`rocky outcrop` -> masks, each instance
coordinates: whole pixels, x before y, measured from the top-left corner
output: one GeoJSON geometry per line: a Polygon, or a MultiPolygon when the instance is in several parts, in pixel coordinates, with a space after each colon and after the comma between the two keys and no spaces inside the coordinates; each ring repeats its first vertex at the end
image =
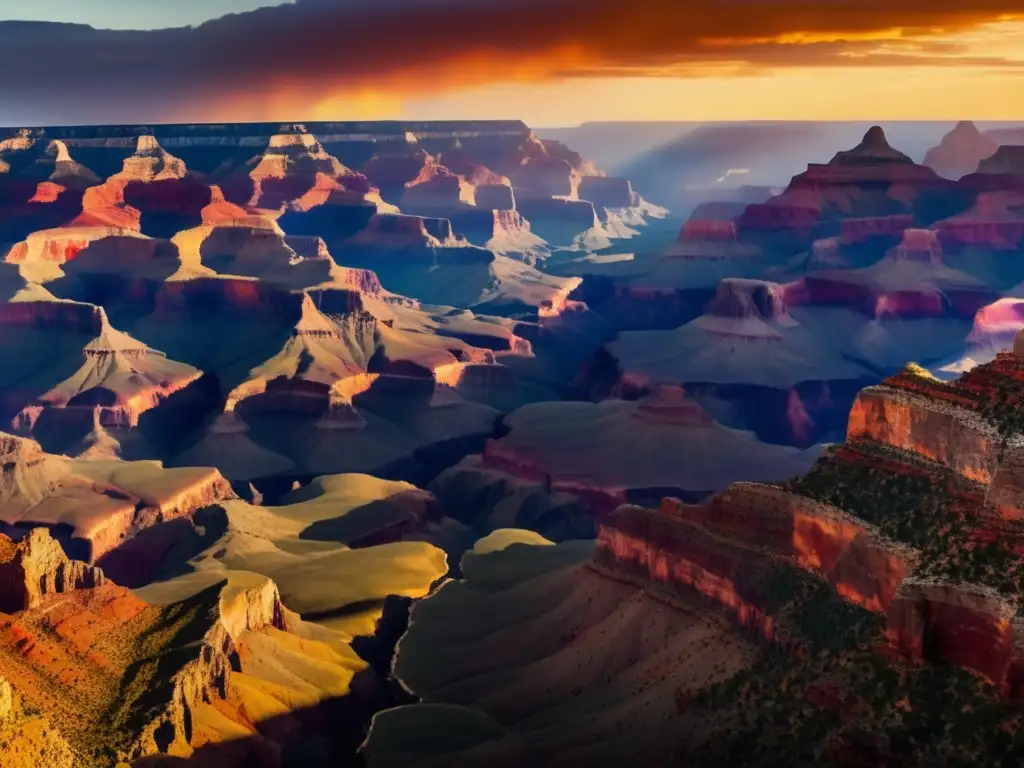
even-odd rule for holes
{"type": "Polygon", "coordinates": [[[918,391],[902,386],[893,386],[891,380],[885,384],[863,390],[851,410],[847,436],[849,440],[867,439],[921,456],[948,467],[966,478],[981,483],[991,482],[999,440],[996,430],[977,416],[972,399],[954,392],[932,391],[922,386],[918,391]]]}
{"type": "MultiPolygon", "coordinates": [[[[1000,189],[1005,184],[985,178],[985,187],[997,189],[982,192],[976,197],[972,206],[964,212],[937,222],[935,227],[944,245],[958,250],[1017,251],[1024,242],[1024,186],[1018,188],[1000,189]]],[[[981,178],[984,174],[975,174],[973,178],[981,178]]],[[[1011,177],[1016,185],[1018,177],[1011,177]]]]}
{"type": "Polygon", "coordinates": [[[933,169],[943,177],[951,179],[958,179],[977,170],[980,163],[993,155],[999,146],[994,141],[979,130],[973,122],[961,120],[949,133],[945,135],[939,145],[929,150],[925,156],[923,164],[933,169]]]}
{"type": "MultiPolygon", "coordinates": [[[[794,303],[813,305],[843,305],[857,310],[870,317],[936,317],[949,316],[970,319],[982,307],[996,298],[992,290],[975,277],[946,266],[943,261],[943,240],[941,231],[911,228],[903,230],[900,241],[889,249],[881,261],[862,269],[828,270],[812,273],[793,285],[791,295],[794,303]]],[[[841,242],[818,241],[815,245],[814,260],[825,266],[842,261],[839,251],[841,242]]]]}
{"type": "Polygon", "coordinates": [[[632,208],[639,205],[643,200],[633,189],[628,179],[596,176],[586,176],[579,182],[578,193],[580,198],[591,202],[598,206],[614,209],[632,208]]]}
{"type": "Polygon", "coordinates": [[[438,162],[465,181],[476,187],[487,186],[495,187],[500,186],[510,187],[509,179],[491,170],[471,156],[461,144],[457,147],[438,156],[438,162]]]}
{"type": "Polygon", "coordinates": [[[781,486],[737,483],[698,506],[666,499],[657,510],[623,506],[602,523],[595,563],[602,570],[678,599],[695,592],[771,640],[787,642],[790,615],[780,590],[792,590],[796,573],[813,573],[827,581],[838,598],[879,615],[890,650],[919,663],[947,663],[973,671],[1012,697],[1023,694],[1024,640],[1020,637],[1018,568],[1024,479],[1021,443],[1010,408],[1024,388],[1024,337],[1021,333],[1020,349],[974,369],[955,382],[941,382],[915,366],[860,395],[850,415],[846,445],[826,452],[809,474],[781,486]]]}
{"type": "Polygon", "coordinates": [[[445,167],[437,164],[428,164],[420,172],[416,178],[406,184],[399,204],[402,209],[414,212],[435,210],[445,212],[450,212],[469,206],[476,206],[475,186],[445,167]]]}
{"type": "Polygon", "coordinates": [[[97,334],[81,348],[82,364],[71,376],[63,380],[48,382],[42,391],[30,396],[15,420],[18,429],[30,432],[45,411],[48,418],[68,427],[85,427],[86,431],[98,420],[99,425],[131,428],[137,426],[141,415],[157,407],[171,396],[188,388],[202,377],[202,372],[194,367],[168,360],[163,353],[153,349],[112,327],[102,307],[96,307],[95,312],[99,327],[97,334]]]}
{"type": "Polygon", "coordinates": [[[770,605],[755,578],[776,569],[796,568],[820,573],[844,599],[881,614],[889,610],[899,587],[917,559],[913,551],[884,538],[876,529],[836,509],[801,498],[774,487],[739,482],[701,506],[689,506],[674,499],[666,499],[657,510],[626,506],[616,511],[600,528],[595,562],[613,572],[621,569],[646,584],[671,592],[691,588],[736,613],[742,624],[753,623],[770,634],[775,625],[771,615],[778,607],[770,605]]]}
{"type": "Polygon", "coordinates": [[[546,241],[532,232],[530,223],[516,210],[482,209],[475,209],[452,213],[450,219],[454,231],[475,245],[484,246],[496,252],[508,255],[520,255],[532,264],[547,254],[546,241]]]}
{"type": "Polygon", "coordinates": [[[400,214],[375,214],[364,229],[349,240],[354,244],[360,244],[393,247],[438,247],[451,238],[450,223],[445,219],[435,221],[439,224],[435,227],[425,217],[400,214]],[[436,234],[431,232],[431,227],[435,229],[436,234]]]}
{"type": "MultiPolygon", "coordinates": [[[[197,594],[188,601],[205,613],[209,627],[186,656],[183,648],[172,647],[161,649],[168,660],[179,656],[178,668],[167,670],[170,674],[162,686],[167,695],[165,702],[154,713],[143,699],[125,701],[121,709],[128,718],[145,717],[145,721],[130,750],[133,759],[156,754],[189,754],[192,750],[192,713],[203,703],[227,700],[232,686],[232,672],[239,667],[238,657],[240,645],[246,634],[269,628],[288,631],[288,613],[281,602],[277,587],[272,581],[257,577],[255,585],[240,588],[221,582],[197,594]]],[[[292,614],[292,621],[298,622],[298,617],[292,614]]]]}
{"type": "MultiPolygon", "coordinates": [[[[71,261],[95,243],[110,238],[132,238],[142,241],[152,241],[132,229],[98,227],[72,227],[41,231],[32,234],[25,240],[13,246],[4,259],[7,263],[47,266],[61,266],[71,261]]],[[[52,272],[54,276],[60,273],[52,272]]]]}
{"type": "Polygon", "coordinates": [[[378,376],[367,373],[366,367],[374,351],[374,318],[366,313],[347,315],[341,323],[330,320],[319,311],[308,293],[302,296],[301,314],[292,331],[289,339],[278,353],[250,371],[247,379],[227,394],[225,410],[231,411],[241,407],[247,410],[278,411],[325,417],[325,426],[349,423],[354,415],[351,403],[353,397],[368,390],[378,376]]]}
{"type": "Polygon", "coordinates": [[[612,243],[603,230],[593,203],[587,201],[557,198],[524,197],[517,194],[517,209],[530,223],[532,231],[554,245],[569,245],[575,242],[584,241],[587,245],[599,249],[612,243]]]}
{"type": "Polygon", "coordinates": [[[53,539],[47,528],[32,528],[18,543],[0,534],[0,612],[15,613],[36,607],[46,596],[104,585],[105,578],[102,570],[79,561],[70,560],[59,543],[53,539]]]}
{"type": "Polygon", "coordinates": [[[1004,146],[997,147],[995,152],[980,162],[977,170],[979,174],[1001,176],[1024,177],[1024,146],[1004,146]]]}
{"type": "Polygon", "coordinates": [[[361,167],[361,171],[375,187],[379,189],[386,200],[397,203],[407,185],[414,181],[421,173],[435,162],[434,157],[416,143],[415,137],[411,137],[412,140],[399,147],[377,153],[361,167]]]}
{"type": "Polygon", "coordinates": [[[18,539],[26,530],[49,529],[70,557],[90,563],[99,563],[110,576],[124,581],[126,569],[134,583],[136,569],[155,569],[159,561],[158,555],[174,544],[173,525],[165,529],[168,535],[147,537],[143,545],[133,543],[133,538],[144,531],[190,515],[204,506],[235,497],[227,481],[213,468],[165,469],[159,462],[147,461],[133,462],[72,460],[43,452],[37,442],[0,433],[0,455],[6,468],[0,490],[0,530],[18,539]]]}
{"type": "Polygon", "coordinates": [[[525,158],[519,167],[513,170],[509,175],[518,197],[537,197],[541,198],[560,197],[577,200],[580,177],[568,160],[546,155],[525,158]]]}
{"type": "Polygon", "coordinates": [[[151,135],[143,135],[138,138],[135,153],[130,157],[125,159],[121,174],[113,177],[112,180],[128,182],[150,182],[171,179],[183,179],[187,172],[184,162],[165,151],[156,138],[151,135]]]}
{"type": "Polygon", "coordinates": [[[915,164],[910,158],[889,145],[882,129],[876,126],[869,130],[860,144],[852,150],[840,152],[827,164],[811,164],[804,173],[794,177],[784,192],[764,203],[749,206],[737,220],[742,235],[789,249],[804,250],[818,236],[835,234],[844,219],[881,219],[910,214],[933,220],[940,217],[932,209],[941,210],[935,201],[953,188],[953,183],[940,177],[931,168],[915,164]]]}
{"type": "Polygon", "coordinates": [[[638,507],[625,506],[616,510],[600,528],[594,562],[596,567],[619,578],[643,585],[656,594],[670,600],[695,592],[734,616],[740,624],[755,631],[768,641],[779,638],[777,623],[755,585],[770,569],[771,561],[757,551],[718,536],[686,519],[638,507]]]}
{"type": "Polygon", "coordinates": [[[367,177],[349,169],[327,151],[319,141],[301,125],[286,126],[269,139],[266,150],[249,161],[246,166],[247,178],[229,177],[224,181],[231,197],[237,202],[244,202],[250,207],[261,209],[277,209],[288,206],[300,211],[306,211],[329,202],[334,205],[374,205],[373,200],[380,200],[367,177]],[[249,192],[250,198],[241,200],[249,192]]]}
{"type": "Polygon", "coordinates": [[[990,589],[979,586],[911,579],[907,579],[899,588],[889,609],[887,635],[896,649],[913,661],[951,664],[973,670],[1001,688],[1004,693],[1018,698],[1024,691],[1024,640],[1015,602],[990,589]]]}

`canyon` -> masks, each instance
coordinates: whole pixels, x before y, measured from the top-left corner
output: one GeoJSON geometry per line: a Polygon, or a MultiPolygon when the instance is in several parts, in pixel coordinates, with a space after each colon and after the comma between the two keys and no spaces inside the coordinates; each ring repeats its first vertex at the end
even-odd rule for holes
{"type": "MultiPolygon", "coordinates": [[[[686,188],[691,209],[666,210],[658,192],[697,181],[686,176],[648,184],[603,170],[571,144],[513,121],[43,127],[0,129],[0,745],[14,766],[311,765],[423,766],[744,764],[809,765],[825,754],[840,764],[913,764],[924,755],[945,765],[1013,755],[1023,680],[1018,605],[1024,481],[1019,403],[1024,387],[1024,197],[1024,154],[969,124],[959,124],[919,164],[877,125],[826,163],[807,152],[789,185],[686,188]]],[[[790,135],[771,140],[795,154],[790,135]]]]}

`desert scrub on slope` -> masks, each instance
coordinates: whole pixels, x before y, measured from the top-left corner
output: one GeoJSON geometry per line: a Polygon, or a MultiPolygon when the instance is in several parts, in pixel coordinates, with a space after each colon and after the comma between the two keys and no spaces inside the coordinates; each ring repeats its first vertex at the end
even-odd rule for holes
{"type": "Polygon", "coordinates": [[[1024,563],[1003,538],[984,538],[979,532],[983,525],[978,504],[958,499],[950,489],[963,482],[950,471],[938,465],[929,466],[927,474],[905,474],[886,471],[880,468],[860,465],[832,454],[822,458],[806,476],[791,481],[786,487],[792,492],[838,508],[878,528],[882,534],[895,541],[916,548],[921,553],[916,573],[921,577],[982,584],[993,588],[1006,595],[1015,596],[1024,591],[1024,563]]]}

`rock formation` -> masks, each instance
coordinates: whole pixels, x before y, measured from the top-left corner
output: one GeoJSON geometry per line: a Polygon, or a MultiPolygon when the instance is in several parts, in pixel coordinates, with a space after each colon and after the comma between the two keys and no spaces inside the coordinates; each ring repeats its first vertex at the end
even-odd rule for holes
{"type": "Polygon", "coordinates": [[[624,332],[604,349],[584,375],[592,396],[608,393],[628,395],[665,384],[683,386],[723,408],[728,426],[753,430],[764,439],[806,447],[839,425],[857,390],[874,377],[868,369],[843,357],[817,329],[812,318],[800,323],[789,313],[788,299],[790,287],[759,281],[731,278],[722,280],[706,313],[672,331],[624,332]]]}
{"type": "Polygon", "coordinates": [[[570,493],[587,500],[599,517],[630,498],[645,498],[672,490],[689,498],[701,497],[729,484],[732,471],[751,476],[783,478],[797,473],[814,462],[816,452],[761,444],[752,434],[724,427],[679,389],[664,386],[642,400],[629,402],[611,400],[600,403],[539,403],[525,406],[504,418],[509,435],[488,442],[483,453],[483,464],[523,479],[543,482],[554,492],[570,493]]]}
{"type": "Polygon", "coordinates": [[[426,700],[377,717],[363,749],[371,767],[397,765],[385,748],[384,735],[408,746],[405,756],[424,754],[471,766],[566,758],[607,766],[626,760],[652,766],[685,756],[698,764],[723,765],[752,757],[784,765],[826,752],[844,766],[940,754],[940,760],[993,759],[1013,748],[996,734],[1020,721],[1015,701],[1021,696],[1019,623],[1021,506],[1019,463],[1023,333],[1016,348],[952,383],[942,383],[915,366],[862,394],[851,414],[847,442],[826,451],[807,475],[782,483],[738,483],[698,505],[667,498],[658,507],[621,506],[602,521],[594,552],[522,538],[502,550],[474,549],[462,561],[466,579],[418,604],[393,668],[408,688],[426,700]],[[416,729],[445,722],[473,728],[473,739],[429,751],[416,729]],[[505,618],[488,623],[486,660],[467,664],[461,651],[435,654],[443,630],[449,648],[479,647],[481,620],[469,618],[485,607],[505,618]],[[683,738],[663,739],[665,720],[702,727],[683,738]],[[928,726],[926,737],[912,736],[902,718],[912,713],[928,726]],[[559,726],[548,738],[538,739],[537,711],[559,726]],[[457,606],[469,624],[454,632],[446,619],[457,606]],[[582,701],[602,701],[582,719],[571,714],[582,701]],[[939,725],[964,736],[936,739],[939,725]],[[615,694],[628,679],[630,695],[615,694]],[[886,734],[880,739],[855,737],[867,733],[886,734]],[[552,686],[552,669],[563,671],[552,686]],[[985,736],[967,744],[980,728],[985,736]]]}
{"type": "Polygon", "coordinates": [[[869,317],[890,315],[899,317],[950,316],[970,319],[983,306],[994,298],[990,289],[977,278],[946,266],[943,259],[943,248],[939,231],[910,228],[903,230],[900,242],[888,250],[884,258],[872,266],[857,270],[825,271],[804,277],[799,292],[801,304],[840,304],[857,308],[869,317]]]}
{"type": "MultiPolygon", "coordinates": [[[[167,470],[155,461],[124,462],[72,460],[46,453],[34,441],[0,433],[0,449],[6,469],[0,492],[0,530],[13,534],[34,527],[49,527],[71,557],[91,563],[104,564],[134,536],[149,528],[190,516],[199,508],[234,495],[226,481],[215,470],[200,468],[167,470]]],[[[173,526],[169,526],[163,543],[154,538],[149,542],[159,553],[173,544],[173,526]]],[[[127,564],[132,568],[146,567],[144,559],[127,564]]],[[[124,572],[108,567],[113,575],[122,578],[124,572]]]]}
{"type": "Polygon", "coordinates": [[[941,217],[943,195],[950,192],[952,183],[939,177],[931,168],[915,164],[909,157],[890,146],[881,128],[875,126],[868,131],[859,145],[851,150],[838,152],[828,164],[810,164],[806,172],[794,177],[784,192],[764,203],[749,206],[738,219],[738,226],[745,235],[784,249],[801,250],[817,237],[835,234],[842,219],[887,217],[911,213],[930,222],[941,217]]]}
{"type": "Polygon", "coordinates": [[[939,145],[929,150],[924,159],[924,165],[932,168],[943,177],[951,179],[958,179],[977,170],[980,163],[993,155],[998,148],[996,142],[980,131],[972,121],[961,121],[943,138],[939,145]]]}
{"type": "Polygon", "coordinates": [[[102,570],[78,561],[70,561],[59,543],[53,539],[45,528],[32,528],[20,542],[15,543],[0,534],[0,612],[15,613],[35,608],[48,596],[82,589],[102,586],[105,580],[102,570]]]}

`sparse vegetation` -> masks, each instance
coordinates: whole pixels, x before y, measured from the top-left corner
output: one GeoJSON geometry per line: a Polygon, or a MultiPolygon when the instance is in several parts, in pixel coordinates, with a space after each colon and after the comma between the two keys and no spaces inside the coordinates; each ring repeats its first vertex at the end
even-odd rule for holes
{"type": "MultiPolygon", "coordinates": [[[[923,577],[988,585],[1004,594],[1015,595],[1024,590],[1024,569],[1017,554],[1002,539],[985,537],[981,532],[983,503],[970,495],[979,489],[967,486],[964,480],[938,464],[919,468],[915,474],[889,472],[864,464],[858,464],[833,454],[823,458],[806,476],[791,481],[787,487],[793,492],[836,507],[877,527],[883,535],[919,550],[921,558],[916,572],[923,577]]],[[[880,454],[882,449],[856,446],[868,458],[890,458],[880,454]]]]}

